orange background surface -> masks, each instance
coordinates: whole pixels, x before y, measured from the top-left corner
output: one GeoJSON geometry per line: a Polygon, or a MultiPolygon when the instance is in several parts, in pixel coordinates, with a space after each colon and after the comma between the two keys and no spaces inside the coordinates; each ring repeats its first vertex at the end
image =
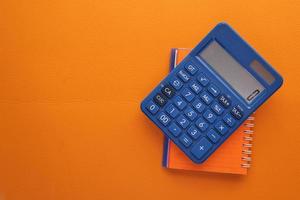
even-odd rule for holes
{"type": "Polygon", "coordinates": [[[182,1],[174,0],[152,1],[130,0],[124,1],[68,0],[41,1],[37,0],[10,0],[0,2],[0,162],[0,200],[123,199],[297,199],[300,186],[299,151],[300,135],[299,99],[300,63],[300,2],[296,0],[244,1],[182,1]],[[257,111],[254,147],[253,165],[247,176],[212,174],[166,170],[161,167],[162,133],[140,112],[139,103],[148,93],[168,72],[170,47],[194,47],[219,21],[227,21],[281,73],[285,79],[283,87],[265,104],[257,111]]]}

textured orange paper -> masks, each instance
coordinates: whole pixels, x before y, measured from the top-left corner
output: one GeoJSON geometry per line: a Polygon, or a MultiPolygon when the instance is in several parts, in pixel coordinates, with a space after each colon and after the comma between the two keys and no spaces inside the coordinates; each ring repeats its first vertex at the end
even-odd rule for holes
{"type": "Polygon", "coordinates": [[[78,0],[0,0],[0,200],[7,200],[158,200],[162,199],[183,200],[209,199],[236,200],[299,199],[300,178],[300,113],[300,89],[299,85],[300,69],[300,0],[253,0],[249,1],[225,0],[78,0]],[[193,47],[220,21],[226,21],[231,25],[273,66],[282,74],[285,80],[283,87],[256,112],[253,157],[253,164],[247,176],[167,170],[161,168],[161,158],[163,135],[159,129],[143,115],[139,107],[141,100],[168,74],[169,50],[173,47],[193,47]]]}
{"type": "MultiPolygon", "coordinates": [[[[241,159],[247,155],[242,154],[242,152],[246,148],[242,145],[250,142],[244,141],[244,137],[249,135],[244,134],[245,130],[253,129],[245,125],[249,123],[253,124],[253,121],[246,120],[244,124],[229,137],[213,154],[202,164],[194,164],[173,142],[169,141],[168,156],[168,168],[174,169],[178,169],[200,171],[225,173],[240,174],[247,175],[247,168],[242,167],[242,164],[246,162],[241,159]]],[[[176,65],[189,53],[190,49],[177,49],[176,57],[175,59],[176,65]]]]}

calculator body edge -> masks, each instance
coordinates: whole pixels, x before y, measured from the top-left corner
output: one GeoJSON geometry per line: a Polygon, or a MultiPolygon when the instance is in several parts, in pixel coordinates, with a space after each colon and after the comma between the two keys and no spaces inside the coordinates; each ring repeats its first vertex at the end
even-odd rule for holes
{"type": "MultiPolygon", "coordinates": [[[[203,163],[230,135],[262,104],[282,85],[283,80],[281,76],[252,48],[228,25],[225,23],[220,23],[210,32],[208,34],[170,73],[166,78],[162,80],[158,86],[145,98],[141,104],[141,109],[163,132],[170,139],[195,163],[203,163]],[[225,135],[221,136],[221,139],[213,145],[207,153],[199,159],[191,153],[191,149],[193,146],[187,148],[183,144],[179,142],[178,138],[171,134],[167,127],[165,126],[158,120],[157,115],[163,108],[159,108],[159,112],[154,115],[146,108],[148,102],[152,100],[157,93],[161,93],[162,88],[171,81],[172,77],[177,76],[180,70],[184,70],[186,65],[191,63],[196,66],[207,75],[211,82],[216,83],[221,92],[227,94],[231,102],[231,107],[236,105],[240,106],[243,115],[229,130],[225,135]],[[211,42],[216,42],[220,45],[256,79],[260,82],[264,89],[251,103],[247,102],[213,69],[198,55],[211,42]],[[272,75],[274,79],[271,85],[249,65],[255,60],[262,64],[265,69],[272,75]]],[[[172,100],[164,105],[164,108],[173,102],[172,100]]],[[[220,116],[217,116],[218,120],[221,120],[225,113],[220,116]]],[[[203,113],[197,114],[201,116],[203,113]]],[[[198,98],[196,93],[196,98],[198,98]]],[[[187,127],[184,131],[188,129],[187,127]]]]}

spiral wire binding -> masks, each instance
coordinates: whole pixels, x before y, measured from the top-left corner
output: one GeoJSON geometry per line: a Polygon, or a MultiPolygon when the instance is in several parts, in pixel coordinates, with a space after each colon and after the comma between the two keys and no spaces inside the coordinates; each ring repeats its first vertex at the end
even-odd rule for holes
{"type": "Polygon", "coordinates": [[[250,168],[251,166],[252,157],[251,159],[252,152],[252,148],[253,144],[252,143],[253,139],[253,135],[254,131],[253,132],[254,124],[253,122],[255,118],[252,116],[250,116],[246,121],[244,124],[248,129],[246,130],[244,130],[244,134],[245,134],[243,139],[244,139],[242,154],[242,158],[243,164],[242,162],[241,167],[246,168],[250,168]]]}

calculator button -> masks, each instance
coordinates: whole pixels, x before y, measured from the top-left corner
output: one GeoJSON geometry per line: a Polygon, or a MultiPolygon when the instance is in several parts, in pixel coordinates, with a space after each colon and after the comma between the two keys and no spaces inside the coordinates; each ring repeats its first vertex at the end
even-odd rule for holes
{"type": "Polygon", "coordinates": [[[215,126],[216,130],[222,135],[224,135],[228,130],[227,126],[221,121],[220,121],[216,123],[215,126]]]}
{"type": "Polygon", "coordinates": [[[181,110],[184,109],[187,104],[180,96],[176,96],[175,98],[174,96],[174,102],[177,107],[181,110]]]}
{"type": "Polygon", "coordinates": [[[200,96],[200,97],[207,105],[211,103],[213,99],[214,98],[210,95],[205,91],[201,93],[200,96]]]}
{"type": "Polygon", "coordinates": [[[200,83],[201,85],[206,86],[209,82],[209,80],[204,73],[200,73],[197,78],[197,79],[200,83]]]}
{"type": "Polygon", "coordinates": [[[215,121],[216,117],[216,116],[212,111],[208,109],[209,110],[206,110],[204,114],[203,115],[203,116],[208,122],[213,123],[215,121]]]}
{"type": "Polygon", "coordinates": [[[166,106],[168,107],[165,109],[168,114],[172,117],[174,118],[179,114],[179,110],[172,104],[168,105],[170,106],[166,106]]]}
{"type": "Polygon", "coordinates": [[[204,121],[204,120],[201,116],[195,123],[198,128],[203,132],[208,128],[208,123],[204,121]]]}
{"type": "Polygon", "coordinates": [[[195,139],[197,139],[201,134],[199,130],[194,126],[191,126],[187,131],[190,136],[195,139]]]}
{"type": "Polygon", "coordinates": [[[153,99],[155,103],[159,105],[160,107],[164,106],[167,102],[167,99],[163,94],[159,93],[155,95],[153,99]]]}
{"type": "Polygon", "coordinates": [[[232,108],[231,113],[237,120],[241,119],[243,116],[243,112],[236,106],[232,108]]]}
{"type": "Polygon", "coordinates": [[[184,98],[189,102],[191,102],[194,98],[195,96],[191,90],[187,88],[184,88],[181,93],[184,98]]]}
{"type": "Polygon", "coordinates": [[[224,108],[228,108],[231,104],[231,100],[228,98],[223,94],[219,96],[218,99],[221,104],[224,108]]]}
{"type": "Polygon", "coordinates": [[[187,117],[192,121],[197,117],[197,115],[196,111],[195,111],[190,107],[188,107],[184,112],[187,117]]]}
{"type": "Polygon", "coordinates": [[[228,112],[224,117],[223,120],[225,123],[231,127],[233,127],[236,121],[235,120],[228,112]]]}
{"type": "Polygon", "coordinates": [[[199,94],[202,89],[202,88],[197,82],[193,81],[190,85],[190,88],[197,94],[199,94]]]}
{"type": "Polygon", "coordinates": [[[217,143],[219,141],[220,137],[213,129],[210,129],[207,134],[207,136],[213,143],[217,143]]]}
{"type": "Polygon", "coordinates": [[[214,102],[211,106],[211,108],[217,115],[221,115],[222,114],[224,110],[221,106],[222,105],[220,105],[216,102],[214,102]]]}
{"type": "Polygon", "coordinates": [[[158,112],[159,108],[154,102],[150,101],[147,105],[146,107],[152,114],[156,114],[158,112]]]}
{"type": "Polygon", "coordinates": [[[181,81],[177,78],[172,78],[170,82],[171,85],[177,90],[179,90],[183,85],[182,81],[181,81]]]}
{"type": "Polygon", "coordinates": [[[179,140],[185,147],[189,147],[192,143],[192,139],[185,134],[183,134],[179,139],[179,140]]]}
{"type": "Polygon", "coordinates": [[[192,75],[196,74],[198,70],[198,67],[192,64],[187,64],[186,66],[185,64],[185,69],[192,75]]]}
{"type": "Polygon", "coordinates": [[[210,84],[208,87],[208,91],[215,97],[217,97],[219,95],[220,91],[217,87],[218,86],[213,85],[215,84],[210,84]]]}
{"type": "Polygon", "coordinates": [[[161,112],[158,116],[159,121],[165,126],[166,126],[170,123],[171,119],[163,112],[161,112]]]}
{"type": "Polygon", "coordinates": [[[190,75],[183,70],[180,70],[178,73],[178,75],[181,79],[182,81],[187,82],[189,81],[190,77],[190,75]]]}
{"type": "Polygon", "coordinates": [[[188,119],[182,115],[180,115],[176,120],[179,125],[183,128],[184,128],[184,129],[188,127],[189,123],[190,123],[188,119]]]}
{"type": "Polygon", "coordinates": [[[162,89],[163,90],[161,90],[163,94],[169,98],[172,98],[175,94],[175,89],[171,86],[169,85],[165,85],[162,89]]]}
{"type": "Polygon", "coordinates": [[[181,131],[181,130],[174,122],[172,123],[171,124],[168,128],[168,129],[172,134],[173,135],[176,137],[180,135],[181,131]]]}
{"type": "Polygon", "coordinates": [[[203,102],[198,99],[196,99],[192,104],[195,109],[200,113],[204,110],[206,106],[203,104],[203,102]]]}
{"type": "Polygon", "coordinates": [[[196,158],[200,159],[211,149],[212,145],[206,138],[202,138],[197,144],[195,144],[191,150],[191,152],[196,158]]]}

